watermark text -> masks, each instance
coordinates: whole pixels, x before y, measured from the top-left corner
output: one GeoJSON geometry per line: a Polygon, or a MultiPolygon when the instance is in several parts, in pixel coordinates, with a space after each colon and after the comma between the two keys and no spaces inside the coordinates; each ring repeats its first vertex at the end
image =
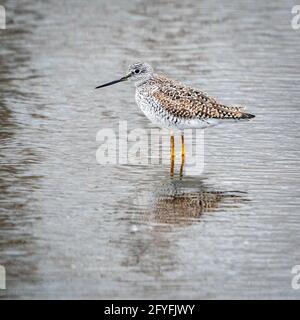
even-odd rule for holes
{"type": "Polygon", "coordinates": [[[6,271],[4,266],[0,265],[0,290],[5,290],[6,288],[6,271]]]}
{"type": "Polygon", "coordinates": [[[4,6],[0,5],[0,29],[6,29],[6,11],[4,6]]]}
{"type": "Polygon", "coordinates": [[[292,29],[297,30],[299,30],[300,28],[300,5],[295,5],[294,7],[293,5],[291,12],[294,16],[291,21],[291,25],[292,29]]]}
{"type": "Polygon", "coordinates": [[[294,290],[299,290],[300,288],[300,265],[295,265],[292,269],[291,273],[295,275],[294,276],[292,279],[291,285],[294,290]]]}
{"type": "MultiPolygon", "coordinates": [[[[170,132],[168,129],[152,128],[147,129],[143,128],[128,129],[127,121],[119,121],[117,128],[103,128],[99,130],[96,137],[96,141],[100,144],[96,152],[96,159],[99,164],[104,165],[170,165],[170,151],[171,147],[170,138],[170,132]]],[[[203,130],[191,129],[184,130],[185,152],[185,169],[197,168],[197,173],[201,174],[204,168],[204,134],[203,130]]],[[[182,148],[181,132],[175,133],[175,149],[177,160],[181,160],[182,148]]]]}

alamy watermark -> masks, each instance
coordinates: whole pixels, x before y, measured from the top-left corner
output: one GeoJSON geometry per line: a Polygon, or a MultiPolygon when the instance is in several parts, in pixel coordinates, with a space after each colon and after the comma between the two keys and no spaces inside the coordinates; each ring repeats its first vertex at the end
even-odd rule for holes
{"type": "Polygon", "coordinates": [[[293,276],[292,280],[291,285],[294,290],[299,290],[300,288],[300,265],[296,265],[292,268],[291,273],[295,275],[293,276]]]}
{"type": "Polygon", "coordinates": [[[6,288],[6,271],[4,266],[0,265],[0,290],[5,290],[6,288]]]}
{"type": "MultiPolygon", "coordinates": [[[[97,142],[101,143],[96,152],[96,159],[99,164],[104,165],[147,165],[170,164],[170,151],[171,147],[170,136],[170,132],[168,129],[152,128],[149,129],[137,128],[128,131],[127,121],[119,121],[117,128],[104,128],[99,130],[96,137],[97,142]]],[[[201,174],[204,168],[204,134],[203,130],[197,129],[185,129],[184,134],[185,155],[184,165],[186,172],[193,167],[194,174],[196,169],[196,173],[201,174]]],[[[179,163],[182,158],[182,142],[180,133],[175,133],[175,161],[179,163]]]]}
{"type": "Polygon", "coordinates": [[[6,29],[6,11],[4,6],[0,5],[0,29],[6,29]]]}
{"type": "Polygon", "coordinates": [[[291,25],[292,29],[297,30],[299,30],[300,28],[300,5],[295,5],[294,7],[293,5],[291,12],[294,16],[291,21],[291,25]]]}

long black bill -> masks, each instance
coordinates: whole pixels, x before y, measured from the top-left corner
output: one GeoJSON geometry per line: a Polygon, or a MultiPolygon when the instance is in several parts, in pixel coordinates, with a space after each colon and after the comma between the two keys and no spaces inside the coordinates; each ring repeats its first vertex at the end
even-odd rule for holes
{"type": "Polygon", "coordinates": [[[126,81],[131,75],[132,74],[129,74],[117,80],[112,81],[102,85],[96,87],[95,89],[97,89],[112,85],[120,82],[126,81]]]}

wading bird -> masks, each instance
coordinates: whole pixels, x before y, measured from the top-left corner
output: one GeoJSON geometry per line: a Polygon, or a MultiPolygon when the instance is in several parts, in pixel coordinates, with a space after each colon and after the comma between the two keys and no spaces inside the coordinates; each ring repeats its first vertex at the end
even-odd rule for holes
{"type": "Polygon", "coordinates": [[[242,120],[254,118],[254,115],[244,112],[243,107],[227,106],[219,102],[204,92],[185,85],[164,76],[155,74],[152,67],[147,63],[135,63],[130,66],[127,73],[124,77],[96,87],[96,89],[101,88],[132,79],[135,83],[136,89],[135,98],[138,105],[142,111],[151,122],[160,127],[171,129],[171,174],[173,177],[174,171],[175,148],[174,139],[174,129],[181,130],[181,138],[182,146],[181,150],[182,158],[180,176],[182,174],[185,158],[184,129],[195,128],[204,129],[211,126],[214,126],[221,122],[226,122],[230,120],[242,120]]]}

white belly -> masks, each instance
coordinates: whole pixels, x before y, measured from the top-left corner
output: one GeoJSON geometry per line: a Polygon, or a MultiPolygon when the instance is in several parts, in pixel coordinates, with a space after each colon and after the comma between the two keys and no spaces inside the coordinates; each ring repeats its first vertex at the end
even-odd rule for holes
{"type": "Polygon", "coordinates": [[[204,129],[208,127],[218,125],[218,119],[189,119],[179,118],[167,112],[152,100],[151,103],[143,98],[136,92],[136,101],[141,110],[145,115],[153,124],[163,128],[177,129],[180,130],[191,128],[200,129],[204,129]]]}

